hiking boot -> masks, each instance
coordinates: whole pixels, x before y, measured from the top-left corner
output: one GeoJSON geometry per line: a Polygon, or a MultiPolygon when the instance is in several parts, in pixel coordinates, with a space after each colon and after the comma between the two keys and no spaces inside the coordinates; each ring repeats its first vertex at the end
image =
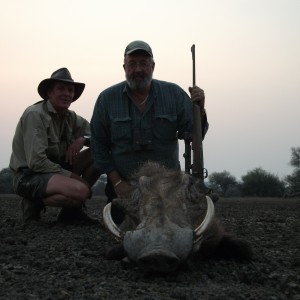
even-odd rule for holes
{"type": "Polygon", "coordinates": [[[41,219],[41,212],[44,207],[44,205],[36,200],[32,199],[23,198],[21,201],[21,205],[22,219],[24,223],[27,223],[33,221],[40,221],[41,219]]]}
{"type": "Polygon", "coordinates": [[[58,215],[57,220],[60,223],[68,225],[76,224],[89,225],[99,225],[100,223],[99,221],[88,216],[84,210],[83,207],[66,207],[62,208],[58,215]]]}

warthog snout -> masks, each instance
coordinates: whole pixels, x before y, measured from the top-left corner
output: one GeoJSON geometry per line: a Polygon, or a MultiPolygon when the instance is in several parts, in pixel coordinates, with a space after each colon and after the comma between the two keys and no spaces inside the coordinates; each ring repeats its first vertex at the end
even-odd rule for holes
{"type": "Polygon", "coordinates": [[[150,272],[161,272],[168,273],[173,271],[177,269],[178,265],[180,264],[180,260],[173,252],[162,250],[153,250],[153,251],[146,253],[142,255],[137,259],[137,263],[141,268],[150,272]]]}

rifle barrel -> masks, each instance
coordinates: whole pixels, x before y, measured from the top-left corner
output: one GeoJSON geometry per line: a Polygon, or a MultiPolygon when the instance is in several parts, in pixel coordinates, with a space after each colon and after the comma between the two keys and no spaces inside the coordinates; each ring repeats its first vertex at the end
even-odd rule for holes
{"type": "Polygon", "coordinates": [[[197,85],[196,84],[196,78],[195,63],[195,45],[193,44],[191,48],[192,55],[193,67],[193,86],[197,85]]]}

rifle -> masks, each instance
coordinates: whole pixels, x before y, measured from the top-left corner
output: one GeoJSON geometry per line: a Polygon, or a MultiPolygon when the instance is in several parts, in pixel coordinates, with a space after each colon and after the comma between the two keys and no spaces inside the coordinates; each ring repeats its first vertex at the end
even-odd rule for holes
{"type": "MultiPolygon", "coordinates": [[[[185,172],[189,175],[192,169],[192,176],[198,177],[204,180],[207,176],[207,171],[204,167],[203,155],[202,134],[202,126],[201,121],[200,108],[198,104],[193,104],[193,128],[192,137],[189,133],[185,133],[184,139],[185,143],[185,151],[184,155],[185,161],[185,172]],[[193,164],[191,164],[191,150],[193,150],[193,164]]],[[[192,54],[193,66],[193,86],[197,85],[196,84],[195,59],[195,45],[192,45],[191,50],[192,54]]]]}

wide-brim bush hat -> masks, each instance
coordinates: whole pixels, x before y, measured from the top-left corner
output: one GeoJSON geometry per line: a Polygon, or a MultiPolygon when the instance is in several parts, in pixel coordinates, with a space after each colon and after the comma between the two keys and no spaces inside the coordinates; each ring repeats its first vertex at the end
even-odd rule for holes
{"type": "Polygon", "coordinates": [[[67,68],[61,68],[52,73],[51,77],[46,79],[42,80],[38,86],[38,92],[41,97],[45,100],[49,99],[48,98],[48,91],[50,86],[56,81],[70,83],[74,84],[74,96],[72,102],[73,102],[78,99],[81,95],[85,87],[85,84],[80,82],[76,82],[73,80],[69,71],[67,68]]]}

